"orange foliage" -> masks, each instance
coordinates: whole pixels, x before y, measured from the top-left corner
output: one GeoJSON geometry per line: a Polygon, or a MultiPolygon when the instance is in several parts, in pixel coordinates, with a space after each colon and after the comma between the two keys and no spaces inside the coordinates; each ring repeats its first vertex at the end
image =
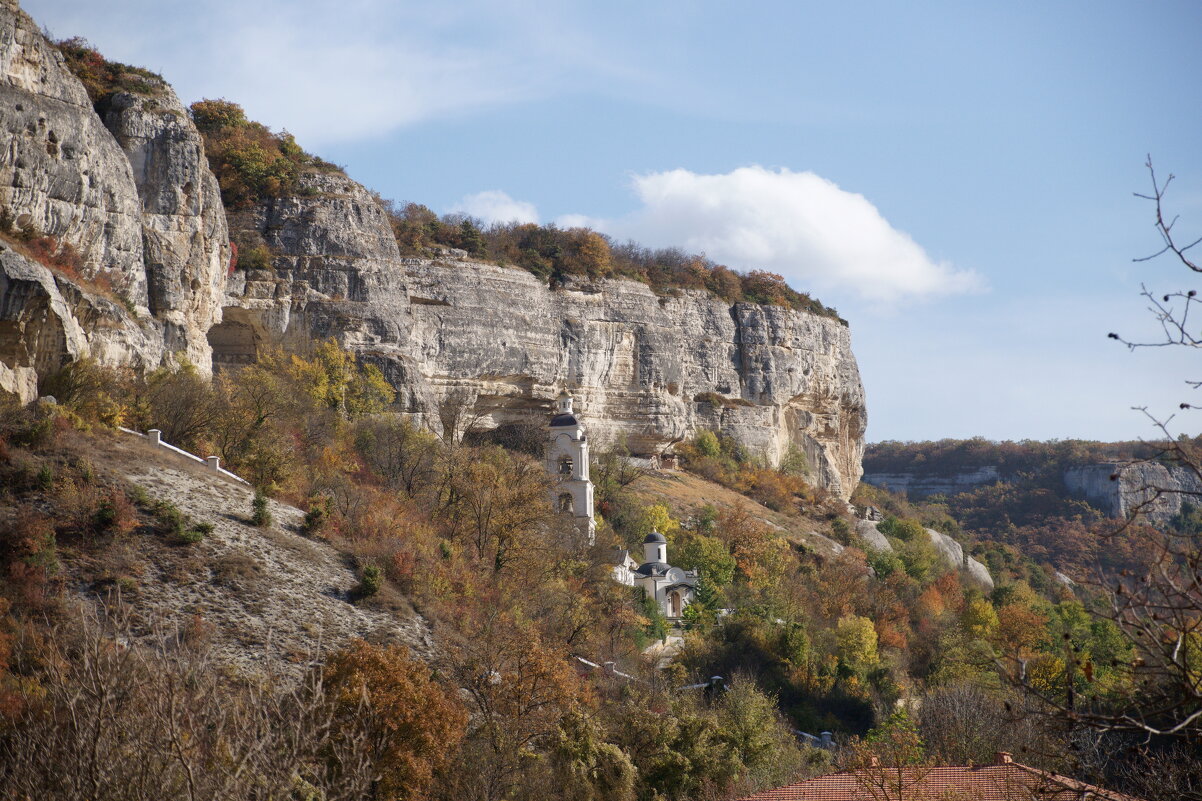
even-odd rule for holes
{"type": "Polygon", "coordinates": [[[1005,605],[998,610],[999,623],[995,639],[998,646],[1006,653],[1016,658],[1028,653],[1038,645],[1043,639],[1048,621],[1045,616],[1025,605],[1017,602],[1005,605]]]}
{"type": "Polygon", "coordinates": [[[464,735],[468,718],[452,687],[433,679],[430,671],[424,664],[409,657],[405,650],[396,646],[378,647],[355,639],[349,646],[330,659],[325,668],[325,678],[340,719],[353,731],[355,719],[366,719],[374,767],[378,774],[378,797],[403,801],[420,801],[427,798],[436,772],[446,761],[464,735]]]}
{"type": "Polygon", "coordinates": [[[891,623],[883,621],[876,621],[875,625],[878,638],[878,647],[883,648],[893,648],[899,650],[904,650],[907,648],[908,640],[905,634],[891,623]]]}
{"type": "Polygon", "coordinates": [[[916,613],[922,618],[939,618],[944,614],[947,608],[947,604],[943,595],[936,586],[932,585],[922,592],[918,599],[916,613]]]}

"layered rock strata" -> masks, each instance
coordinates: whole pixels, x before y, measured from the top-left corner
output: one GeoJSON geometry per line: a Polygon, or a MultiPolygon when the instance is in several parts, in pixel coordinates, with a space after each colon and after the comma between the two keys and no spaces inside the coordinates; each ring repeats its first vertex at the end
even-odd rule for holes
{"type": "Polygon", "coordinates": [[[14,0],[0,0],[0,132],[7,144],[0,152],[0,207],[10,228],[0,263],[0,388],[26,401],[36,397],[39,381],[72,360],[89,357],[108,365],[127,365],[144,371],[185,357],[207,373],[211,363],[206,331],[219,318],[229,246],[217,190],[194,127],[169,87],[150,85],[148,97],[120,94],[107,98],[106,120],[101,119],[80,82],[68,71],[61,56],[14,0]]]}
{"type": "Polygon", "coordinates": [[[910,497],[923,498],[938,494],[951,495],[968,491],[980,486],[993,484],[1003,480],[997,468],[991,464],[972,469],[948,474],[942,474],[915,472],[865,472],[862,479],[865,483],[895,492],[906,492],[910,497]]]}
{"type": "Polygon", "coordinates": [[[1131,463],[1105,463],[1075,466],[1064,473],[1065,484],[1070,493],[1085,499],[1113,518],[1124,519],[1137,514],[1147,521],[1164,524],[1180,513],[1186,503],[1202,507],[1202,480],[1192,471],[1184,467],[1167,465],[1156,462],[1135,462],[1131,463]]]}
{"type": "Polygon", "coordinates": [[[298,197],[268,203],[236,219],[244,234],[260,238],[275,253],[272,270],[237,274],[231,282],[224,322],[209,333],[218,365],[249,362],[263,344],[331,336],[379,365],[400,392],[400,406],[438,426],[440,404],[463,403],[478,427],[542,421],[561,388],[572,392],[591,435],[603,445],[622,441],[634,453],[659,453],[704,428],[726,432],[751,453],[776,465],[793,447],[805,454],[815,482],[847,499],[859,480],[865,421],[864,398],[846,324],[826,316],[752,304],[727,304],[699,291],[660,296],[635,281],[572,282],[555,290],[524,270],[471,261],[453,250],[440,259],[399,258],[386,220],[367,192],[348,179],[309,174],[298,197]]]}

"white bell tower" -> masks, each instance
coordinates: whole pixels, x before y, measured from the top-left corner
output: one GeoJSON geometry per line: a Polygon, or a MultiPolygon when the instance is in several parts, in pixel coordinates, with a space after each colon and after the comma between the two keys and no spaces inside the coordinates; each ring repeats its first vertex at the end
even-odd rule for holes
{"type": "Polygon", "coordinates": [[[573,413],[573,399],[566,391],[561,393],[556,402],[556,411],[550,422],[545,466],[555,481],[552,500],[556,511],[573,517],[590,545],[595,542],[595,524],[593,503],[593,486],[589,478],[589,459],[587,438],[584,429],[573,413]]]}

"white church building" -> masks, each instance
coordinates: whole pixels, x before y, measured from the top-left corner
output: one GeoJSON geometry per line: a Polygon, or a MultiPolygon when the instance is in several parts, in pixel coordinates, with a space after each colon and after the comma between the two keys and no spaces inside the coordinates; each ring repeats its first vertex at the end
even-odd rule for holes
{"type": "MultiPolygon", "coordinates": [[[[557,511],[573,517],[579,530],[587,535],[589,545],[595,543],[595,524],[593,486],[589,477],[588,443],[584,428],[573,413],[573,399],[564,391],[557,400],[555,413],[550,422],[546,456],[546,468],[555,480],[552,499],[557,511]]],[[[663,535],[654,530],[643,540],[643,562],[639,563],[627,550],[620,551],[613,571],[615,580],[629,586],[642,586],[648,597],[655,601],[661,613],[668,619],[680,619],[684,609],[695,597],[698,573],[671,566],[667,560],[667,541],[663,535]]]]}
{"type": "Polygon", "coordinates": [[[573,413],[573,399],[564,391],[556,401],[556,411],[549,424],[549,435],[546,451],[546,468],[555,480],[553,503],[557,512],[573,516],[582,534],[586,535],[589,546],[595,544],[595,526],[593,486],[589,477],[589,461],[588,442],[584,429],[573,413]]]}

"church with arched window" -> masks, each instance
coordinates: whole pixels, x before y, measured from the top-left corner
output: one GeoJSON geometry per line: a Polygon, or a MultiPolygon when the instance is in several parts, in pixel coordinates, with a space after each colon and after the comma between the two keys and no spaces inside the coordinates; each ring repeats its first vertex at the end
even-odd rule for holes
{"type": "Polygon", "coordinates": [[[557,512],[571,516],[590,545],[595,541],[595,528],[593,486],[589,477],[589,465],[588,442],[584,429],[573,413],[573,399],[564,391],[556,401],[556,411],[550,422],[548,440],[546,448],[546,468],[555,481],[553,492],[553,505],[557,512]]]}
{"type": "MultiPolygon", "coordinates": [[[[546,451],[546,468],[554,480],[552,501],[557,512],[572,517],[590,545],[595,543],[595,525],[592,484],[589,475],[588,443],[584,428],[573,412],[573,398],[563,391],[556,402],[555,413],[549,424],[546,451]]],[[[630,586],[641,586],[667,619],[679,619],[695,595],[697,572],[671,566],[667,561],[667,540],[660,532],[652,531],[643,542],[644,561],[640,564],[626,551],[620,551],[613,571],[615,580],[630,586]]]]}

